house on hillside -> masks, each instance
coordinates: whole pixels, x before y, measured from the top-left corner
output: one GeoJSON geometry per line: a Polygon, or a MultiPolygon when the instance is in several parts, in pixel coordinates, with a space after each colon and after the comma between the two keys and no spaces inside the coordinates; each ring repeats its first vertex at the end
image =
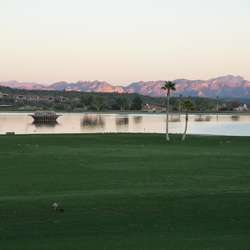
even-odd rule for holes
{"type": "Polygon", "coordinates": [[[244,106],[240,106],[234,109],[234,111],[248,111],[248,108],[246,104],[242,105],[244,106]]]}
{"type": "Polygon", "coordinates": [[[26,95],[18,94],[14,94],[12,95],[15,100],[26,100],[27,98],[27,96],[26,95]]]}
{"type": "Polygon", "coordinates": [[[57,97],[57,100],[61,102],[64,102],[69,101],[69,98],[61,96],[57,97]]]}
{"type": "Polygon", "coordinates": [[[159,106],[151,106],[147,104],[142,106],[142,111],[155,112],[159,112],[167,110],[165,109],[167,108],[163,108],[159,106]]]}
{"type": "Polygon", "coordinates": [[[0,96],[1,100],[3,98],[9,98],[10,96],[10,94],[8,94],[0,92],[0,96]]]}
{"type": "MultiPolygon", "coordinates": [[[[56,97],[55,97],[51,95],[37,95],[25,94],[27,95],[21,94],[8,94],[0,92],[0,99],[4,98],[8,98],[12,97],[15,101],[20,101],[24,100],[33,101],[45,101],[52,102],[56,100],[58,100],[60,102],[65,102],[71,100],[67,97],[62,96],[56,97]]],[[[75,101],[80,101],[80,99],[78,98],[74,98],[75,101]]]]}
{"type": "Polygon", "coordinates": [[[41,98],[37,95],[26,95],[26,100],[32,100],[39,101],[40,99],[41,98]]]}
{"type": "Polygon", "coordinates": [[[45,100],[46,101],[53,102],[55,99],[55,97],[50,95],[42,95],[44,96],[40,96],[40,100],[45,100]]]}

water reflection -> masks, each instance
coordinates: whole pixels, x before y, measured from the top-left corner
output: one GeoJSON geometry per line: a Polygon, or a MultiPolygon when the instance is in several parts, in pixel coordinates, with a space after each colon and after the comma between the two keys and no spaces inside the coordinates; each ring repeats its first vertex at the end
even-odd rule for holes
{"type": "Polygon", "coordinates": [[[82,123],[82,126],[90,127],[91,128],[104,127],[105,123],[104,119],[99,115],[98,116],[86,115],[82,118],[81,125],[82,123]]]}
{"type": "Polygon", "coordinates": [[[56,121],[52,122],[45,122],[47,121],[39,122],[35,122],[35,121],[31,124],[38,128],[41,127],[54,127],[58,125],[60,124],[56,121]]]}
{"type": "Polygon", "coordinates": [[[234,115],[231,117],[232,121],[239,121],[240,117],[236,115],[234,115]]]}
{"type": "MultiPolygon", "coordinates": [[[[166,119],[166,114],[125,114],[89,113],[85,114],[81,113],[63,113],[58,119],[58,123],[53,124],[33,123],[33,119],[26,113],[0,113],[0,134],[6,134],[6,132],[15,132],[15,134],[42,134],[75,133],[118,133],[122,132],[129,133],[165,133],[166,119]]],[[[250,115],[245,113],[243,114],[227,114],[213,114],[206,115],[189,114],[188,134],[207,134],[230,135],[235,135],[250,136],[250,115]]],[[[180,114],[170,114],[169,119],[169,133],[183,133],[185,124],[185,113],[180,114]]]]}
{"type": "Polygon", "coordinates": [[[211,121],[211,116],[206,116],[205,119],[205,121],[211,121]]]}
{"type": "Polygon", "coordinates": [[[203,121],[208,122],[211,120],[211,116],[209,116],[197,115],[194,120],[197,122],[205,122],[203,121]]]}
{"type": "Polygon", "coordinates": [[[170,122],[180,122],[180,116],[171,116],[170,118],[170,122]]]}
{"type": "Polygon", "coordinates": [[[129,123],[129,118],[127,117],[118,118],[120,117],[116,118],[116,125],[128,125],[129,123]]]}
{"type": "Polygon", "coordinates": [[[132,118],[134,119],[133,120],[135,124],[138,124],[142,122],[142,116],[136,116],[132,118]]]}

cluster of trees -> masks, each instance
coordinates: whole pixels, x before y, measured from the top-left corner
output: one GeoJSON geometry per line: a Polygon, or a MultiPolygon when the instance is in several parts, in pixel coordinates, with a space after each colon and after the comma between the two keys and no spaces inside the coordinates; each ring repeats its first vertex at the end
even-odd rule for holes
{"type": "Polygon", "coordinates": [[[89,95],[82,95],[80,101],[80,103],[84,109],[91,110],[99,110],[103,109],[118,110],[130,110],[128,109],[137,110],[141,110],[143,104],[143,100],[138,96],[136,96],[132,99],[132,103],[131,101],[127,96],[121,95],[118,96],[114,98],[111,98],[114,100],[107,100],[107,97],[104,95],[96,95],[93,94],[89,95]]]}
{"type": "MultiPolygon", "coordinates": [[[[11,94],[36,95],[50,95],[55,97],[62,96],[67,97],[69,100],[62,102],[57,99],[53,102],[42,100],[38,101],[30,100],[15,100],[12,98],[0,98],[0,104],[5,104],[12,105],[13,108],[17,108],[29,105],[45,109],[66,110],[82,109],[89,110],[141,110],[142,106],[147,104],[151,106],[155,106],[166,107],[167,105],[166,98],[162,97],[155,97],[145,96],[134,93],[129,94],[127,93],[106,93],[67,91],[58,91],[14,89],[0,86],[0,92],[11,94]]],[[[216,110],[217,106],[221,110],[232,110],[241,104],[237,101],[226,102],[216,99],[197,97],[184,97],[180,94],[179,97],[172,97],[169,100],[169,110],[174,111],[183,111],[181,104],[184,101],[188,99],[192,101],[195,105],[196,110],[199,111],[216,110]]]]}
{"type": "Polygon", "coordinates": [[[172,97],[170,100],[170,105],[173,107],[172,110],[177,111],[177,110],[181,110],[181,102],[182,104],[184,100],[188,99],[192,101],[195,104],[196,110],[201,111],[211,110],[215,108],[216,106],[216,105],[215,101],[212,100],[207,98],[197,97],[184,97],[180,95],[180,97],[172,97]]]}
{"type": "Polygon", "coordinates": [[[0,97],[0,105],[10,105],[14,108],[18,108],[26,106],[31,106],[44,109],[67,110],[81,109],[86,110],[141,110],[143,105],[143,101],[139,95],[129,95],[129,96],[122,94],[118,94],[111,95],[96,93],[97,94],[89,93],[84,93],[78,98],[71,94],[66,92],[63,96],[69,98],[65,101],[60,101],[58,98],[52,101],[42,100],[28,100],[24,99],[20,100],[16,100],[11,97],[0,97]]]}

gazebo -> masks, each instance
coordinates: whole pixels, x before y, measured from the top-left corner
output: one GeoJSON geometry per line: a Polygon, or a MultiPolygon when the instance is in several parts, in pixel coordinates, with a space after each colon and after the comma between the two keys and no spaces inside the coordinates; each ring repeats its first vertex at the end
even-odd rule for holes
{"type": "Polygon", "coordinates": [[[55,123],[57,119],[60,115],[56,114],[56,112],[52,111],[36,111],[33,115],[29,115],[34,119],[34,122],[39,122],[44,123],[48,122],[49,123],[55,123]]]}

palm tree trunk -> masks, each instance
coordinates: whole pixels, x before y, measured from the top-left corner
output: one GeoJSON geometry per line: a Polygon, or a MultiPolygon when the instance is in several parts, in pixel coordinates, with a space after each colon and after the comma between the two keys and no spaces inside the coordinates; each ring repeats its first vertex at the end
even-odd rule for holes
{"type": "Polygon", "coordinates": [[[183,135],[182,140],[185,140],[187,130],[188,118],[188,109],[186,112],[185,125],[185,129],[183,135]]]}
{"type": "Polygon", "coordinates": [[[170,140],[168,132],[168,128],[169,116],[169,94],[167,97],[167,105],[166,120],[166,139],[167,141],[170,140]]]}

